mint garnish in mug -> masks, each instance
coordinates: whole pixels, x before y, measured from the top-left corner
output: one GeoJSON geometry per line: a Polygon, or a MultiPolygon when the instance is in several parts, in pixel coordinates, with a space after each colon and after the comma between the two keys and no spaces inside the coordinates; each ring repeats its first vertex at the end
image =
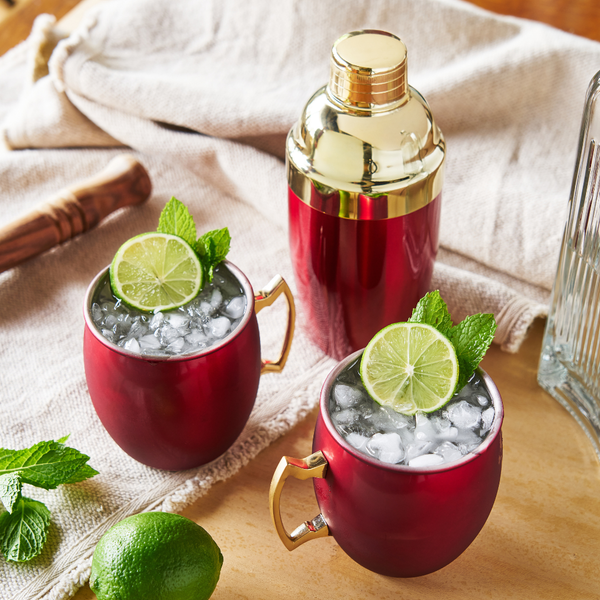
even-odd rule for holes
{"type": "Polygon", "coordinates": [[[453,324],[447,306],[437,291],[429,293],[420,300],[408,322],[391,325],[378,332],[366,347],[361,361],[360,372],[363,383],[370,396],[381,405],[389,407],[402,414],[411,415],[419,412],[430,413],[441,408],[467,384],[492,341],[497,327],[493,314],[480,314],[469,316],[457,325],[453,324]]]}
{"type": "Polygon", "coordinates": [[[167,311],[184,305],[197,296],[205,284],[212,281],[215,266],[223,260],[229,251],[231,238],[227,228],[208,232],[197,239],[196,227],[193,218],[183,203],[172,197],[161,213],[157,231],[143,234],[130,239],[119,248],[110,266],[110,281],[113,294],[129,306],[145,312],[167,311]]]}
{"type": "Polygon", "coordinates": [[[56,441],[42,441],[28,449],[18,450],[0,449],[0,499],[6,510],[0,517],[0,546],[7,561],[25,562],[40,554],[46,541],[50,520],[50,512],[44,504],[22,495],[22,487],[24,483],[48,490],[56,488],[60,485],[81,482],[99,473],[87,464],[89,457],[75,449],[65,445],[68,436],[56,441]]]}

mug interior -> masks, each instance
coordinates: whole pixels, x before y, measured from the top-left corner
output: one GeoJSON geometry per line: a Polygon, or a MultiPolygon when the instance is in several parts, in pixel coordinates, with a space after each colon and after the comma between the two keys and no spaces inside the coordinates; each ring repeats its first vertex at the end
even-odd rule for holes
{"type": "Polygon", "coordinates": [[[486,437],[476,449],[455,461],[440,464],[426,467],[411,467],[405,465],[385,463],[358,450],[348,443],[338,431],[334,424],[329,411],[329,403],[332,387],[339,374],[350,364],[362,355],[364,348],[348,356],[331,370],[322,386],[320,398],[320,414],[326,427],[335,440],[348,452],[358,459],[376,468],[394,470],[415,473],[430,473],[448,471],[458,468],[483,454],[499,434],[501,429],[504,414],[503,405],[500,394],[495,384],[489,375],[478,366],[477,370],[488,392],[494,408],[494,419],[486,437]]]}
{"type": "MultiPolygon", "coordinates": [[[[252,317],[254,310],[254,293],[250,282],[240,269],[225,259],[220,265],[224,266],[235,279],[242,289],[246,300],[244,313],[235,329],[223,338],[210,346],[199,350],[177,355],[144,355],[126,349],[109,340],[103,336],[94,322],[91,312],[94,298],[99,287],[105,283],[105,279],[108,275],[109,265],[101,270],[92,281],[88,287],[84,300],[84,319],[87,328],[98,341],[115,352],[141,360],[154,361],[183,361],[188,360],[209,354],[230,343],[242,332],[252,317]]],[[[165,315],[178,309],[170,311],[165,311],[165,315]]],[[[154,313],[145,313],[151,315],[154,313]]]]}

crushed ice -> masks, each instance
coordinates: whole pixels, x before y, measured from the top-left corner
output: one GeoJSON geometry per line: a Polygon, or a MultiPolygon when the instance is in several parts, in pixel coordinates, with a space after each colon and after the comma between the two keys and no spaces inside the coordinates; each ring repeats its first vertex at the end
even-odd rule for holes
{"type": "Polygon", "coordinates": [[[246,300],[242,289],[233,276],[224,266],[218,266],[215,270],[213,282],[206,284],[200,294],[188,304],[172,311],[154,314],[141,312],[124,306],[113,296],[107,277],[94,297],[91,312],[92,319],[98,329],[106,339],[131,352],[143,355],[168,356],[192,353],[205,349],[225,338],[238,326],[246,310],[246,300]]]}
{"type": "Polygon", "coordinates": [[[358,372],[360,358],[342,372],[334,384],[329,403],[330,415],[337,430],[354,448],[385,463],[407,465],[413,467],[427,467],[455,461],[476,449],[487,435],[492,425],[495,413],[489,394],[479,375],[475,374],[463,389],[443,408],[433,413],[427,414],[420,412],[413,416],[407,416],[373,402],[362,385],[358,372]]]}

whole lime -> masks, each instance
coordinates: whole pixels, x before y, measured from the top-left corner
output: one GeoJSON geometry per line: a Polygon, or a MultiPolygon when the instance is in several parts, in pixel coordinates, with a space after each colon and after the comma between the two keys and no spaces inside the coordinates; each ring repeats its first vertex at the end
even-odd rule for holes
{"type": "Polygon", "coordinates": [[[185,517],[171,513],[157,512],[147,512],[128,517],[116,524],[105,533],[97,544],[93,556],[90,580],[90,587],[99,600],[204,600],[209,598],[217,585],[223,561],[223,557],[219,548],[210,535],[201,527],[185,517]]]}

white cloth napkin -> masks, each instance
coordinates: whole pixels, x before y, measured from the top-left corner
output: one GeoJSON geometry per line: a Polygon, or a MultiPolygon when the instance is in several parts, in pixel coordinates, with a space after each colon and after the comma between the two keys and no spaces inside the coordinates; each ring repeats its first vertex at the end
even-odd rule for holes
{"type": "MultiPolygon", "coordinates": [[[[56,491],[30,490],[30,495],[47,503],[53,514],[49,543],[40,557],[21,566],[0,561],[0,599],[68,598],[87,579],[93,545],[110,525],[129,514],[150,509],[179,510],[238,469],[315,407],[321,382],[332,363],[309,342],[303,330],[303,310],[299,306],[298,331],[285,373],[264,376],[250,423],[234,447],[211,465],[184,473],[165,473],[137,464],[114,444],[96,418],[86,389],[82,357],[82,299],[88,283],[129,236],[155,229],[162,206],[173,194],[189,206],[200,231],[228,225],[234,239],[230,256],[258,289],[278,271],[294,286],[287,244],[286,182],[282,159],[285,136],[313,92],[327,81],[330,46],[344,32],[365,28],[386,29],[399,35],[409,48],[409,82],[426,97],[447,141],[448,155],[443,201],[440,254],[431,287],[440,289],[456,321],[475,312],[494,312],[499,323],[497,340],[506,350],[516,351],[534,317],[546,313],[564,223],[586,86],[600,66],[600,45],[536,23],[493,15],[461,2],[449,0],[348,0],[341,4],[313,0],[290,1],[194,0],[114,0],[101,4],[77,30],[55,47],[47,77],[31,55],[60,39],[49,16],[40,18],[30,39],[0,59],[0,132],[9,151],[0,153],[0,224],[7,223],[56,190],[101,169],[111,157],[129,147],[148,169],[155,187],[149,203],[117,213],[91,232],[0,275],[0,434],[3,447],[20,448],[71,433],[69,443],[89,455],[100,476],[56,491]]],[[[264,354],[276,355],[286,313],[281,305],[259,315],[264,354]]]]}

